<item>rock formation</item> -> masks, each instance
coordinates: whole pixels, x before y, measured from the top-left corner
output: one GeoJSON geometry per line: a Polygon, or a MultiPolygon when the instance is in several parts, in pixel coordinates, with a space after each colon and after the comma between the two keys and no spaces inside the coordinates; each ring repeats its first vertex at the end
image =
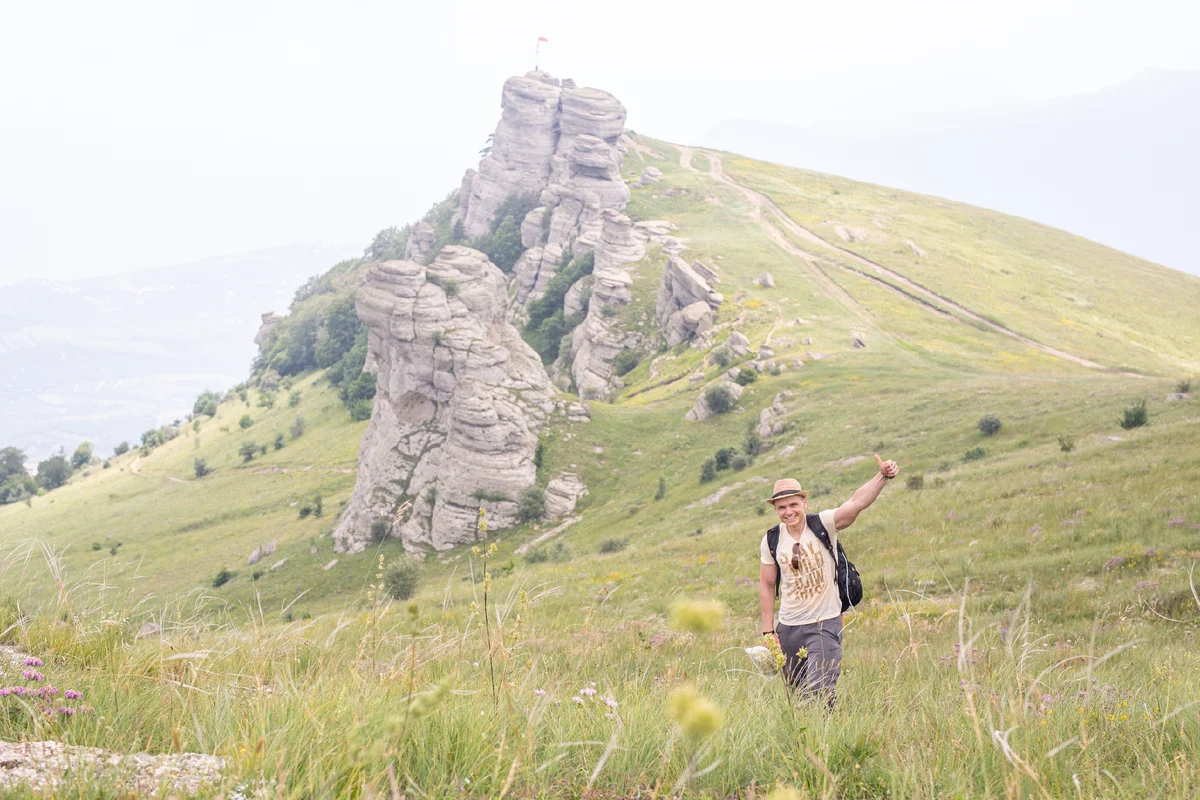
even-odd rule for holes
{"type": "Polygon", "coordinates": [[[596,247],[601,231],[603,210],[625,208],[631,192],[620,176],[623,155],[616,145],[624,129],[626,110],[611,94],[595,89],[574,87],[573,82],[561,82],[542,71],[508,79],[502,94],[502,117],[495,132],[490,152],[480,163],[478,171],[469,170],[462,183],[458,215],[468,236],[485,234],[500,204],[511,194],[534,194],[542,205],[528,214],[521,224],[522,244],[527,249],[514,269],[517,279],[516,306],[521,307],[541,296],[568,248],[575,257],[596,247]]]}
{"type": "Polygon", "coordinates": [[[723,300],[723,296],[713,290],[706,279],[682,258],[671,254],[664,269],[656,302],[656,315],[668,345],[673,346],[689,340],[711,328],[713,324],[713,313],[723,300]]]}
{"type": "Polygon", "coordinates": [[[422,219],[415,224],[406,243],[405,254],[405,260],[415,260],[425,264],[435,247],[437,238],[436,233],[431,225],[422,219]]]}
{"type": "Polygon", "coordinates": [[[776,286],[775,281],[770,272],[764,272],[755,282],[759,287],[772,289],[776,286]]]}
{"type": "Polygon", "coordinates": [[[518,498],[535,480],[534,454],[538,430],[554,407],[550,382],[539,359],[505,318],[506,278],[482,253],[463,247],[447,245],[427,267],[413,261],[389,261],[374,267],[356,296],[357,314],[369,329],[368,347],[378,371],[374,412],[361,444],[358,479],[350,504],[333,534],[337,552],[356,552],[366,548],[381,531],[401,538],[407,547],[445,549],[477,538],[478,508],[486,508],[489,528],[495,530],[515,523],[518,498]],[[406,499],[414,504],[403,520],[393,520],[396,510],[406,499]]]}
{"type": "Polygon", "coordinates": [[[636,336],[621,329],[613,313],[617,307],[628,304],[632,298],[630,288],[633,278],[621,267],[640,260],[645,255],[644,240],[637,236],[630,218],[611,210],[605,210],[599,243],[596,248],[588,312],[583,322],[572,331],[571,369],[580,397],[587,399],[607,399],[620,383],[613,366],[616,356],[628,346],[637,346],[636,336]]]}
{"type": "Polygon", "coordinates": [[[784,432],[786,425],[781,418],[787,413],[782,401],[794,393],[785,390],[774,397],[772,404],[761,411],[756,431],[763,440],[784,432]]]}
{"type": "Polygon", "coordinates": [[[258,347],[261,354],[263,348],[269,339],[271,331],[281,322],[283,318],[274,312],[266,312],[261,315],[261,322],[260,327],[253,340],[254,344],[258,347]]]}
{"type": "Polygon", "coordinates": [[[660,181],[663,179],[663,174],[658,168],[651,166],[647,166],[643,171],[636,184],[639,188],[651,185],[660,181]]]}
{"type": "Polygon", "coordinates": [[[546,517],[552,520],[568,516],[574,512],[577,500],[588,493],[587,487],[575,474],[567,473],[549,481],[545,495],[545,509],[546,517]]]}

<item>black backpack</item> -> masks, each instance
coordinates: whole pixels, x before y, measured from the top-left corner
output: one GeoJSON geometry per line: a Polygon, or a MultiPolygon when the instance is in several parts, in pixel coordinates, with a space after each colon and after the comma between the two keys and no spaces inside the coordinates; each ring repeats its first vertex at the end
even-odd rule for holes
{"type": "MultiPolygon", "coordinates": [[[[839,541],[837,546],[836,567],[839,595],[843,612],[861,603],[863,596],[861,578],[856,568],[846,557],[844,549],[839,541]]],[[[767,541],[770,553],[777,569],[776,598],[779,596],[782,575],[776,555],[781,532],[778,524],[767,531],[767,541]]],[[[833,554],[833,547],[828,533],[817,514],[807,514],[806,518],[808,527],[827,549],[833,554]]]]}

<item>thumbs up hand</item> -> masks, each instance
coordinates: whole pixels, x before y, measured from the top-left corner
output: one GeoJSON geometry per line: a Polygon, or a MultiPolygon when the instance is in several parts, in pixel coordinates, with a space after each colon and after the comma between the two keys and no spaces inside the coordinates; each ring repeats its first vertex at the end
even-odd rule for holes
{"type": "Polygon", "coordinates": [[[879,468],[880,474],[886,479],[897,477],[899,470],[898,464],[893,460],[883,461],[878,454],[875,454],[875,459],[879,468]]]}

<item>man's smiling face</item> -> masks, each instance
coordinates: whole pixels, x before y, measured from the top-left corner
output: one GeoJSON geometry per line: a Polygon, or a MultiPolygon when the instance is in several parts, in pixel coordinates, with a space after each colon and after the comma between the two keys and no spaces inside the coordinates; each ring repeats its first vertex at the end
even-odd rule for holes
{"type": "Polygon", "coordinates": [[[781,522],[789,526],[799,526],[803,521],[807,506],[807,501],[805,497],[798,495],[782,498],[774,502],[775,509],[781,522]]]}

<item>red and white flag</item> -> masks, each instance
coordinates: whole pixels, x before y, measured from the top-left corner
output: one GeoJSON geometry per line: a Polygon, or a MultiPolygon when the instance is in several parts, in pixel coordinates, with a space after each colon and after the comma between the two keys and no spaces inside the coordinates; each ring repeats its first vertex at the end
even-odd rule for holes
{"type": "Polygon", "coordinates": [[[544,37],[538,37],[538,42],[548,42],[548,39],[544,37]]]}

